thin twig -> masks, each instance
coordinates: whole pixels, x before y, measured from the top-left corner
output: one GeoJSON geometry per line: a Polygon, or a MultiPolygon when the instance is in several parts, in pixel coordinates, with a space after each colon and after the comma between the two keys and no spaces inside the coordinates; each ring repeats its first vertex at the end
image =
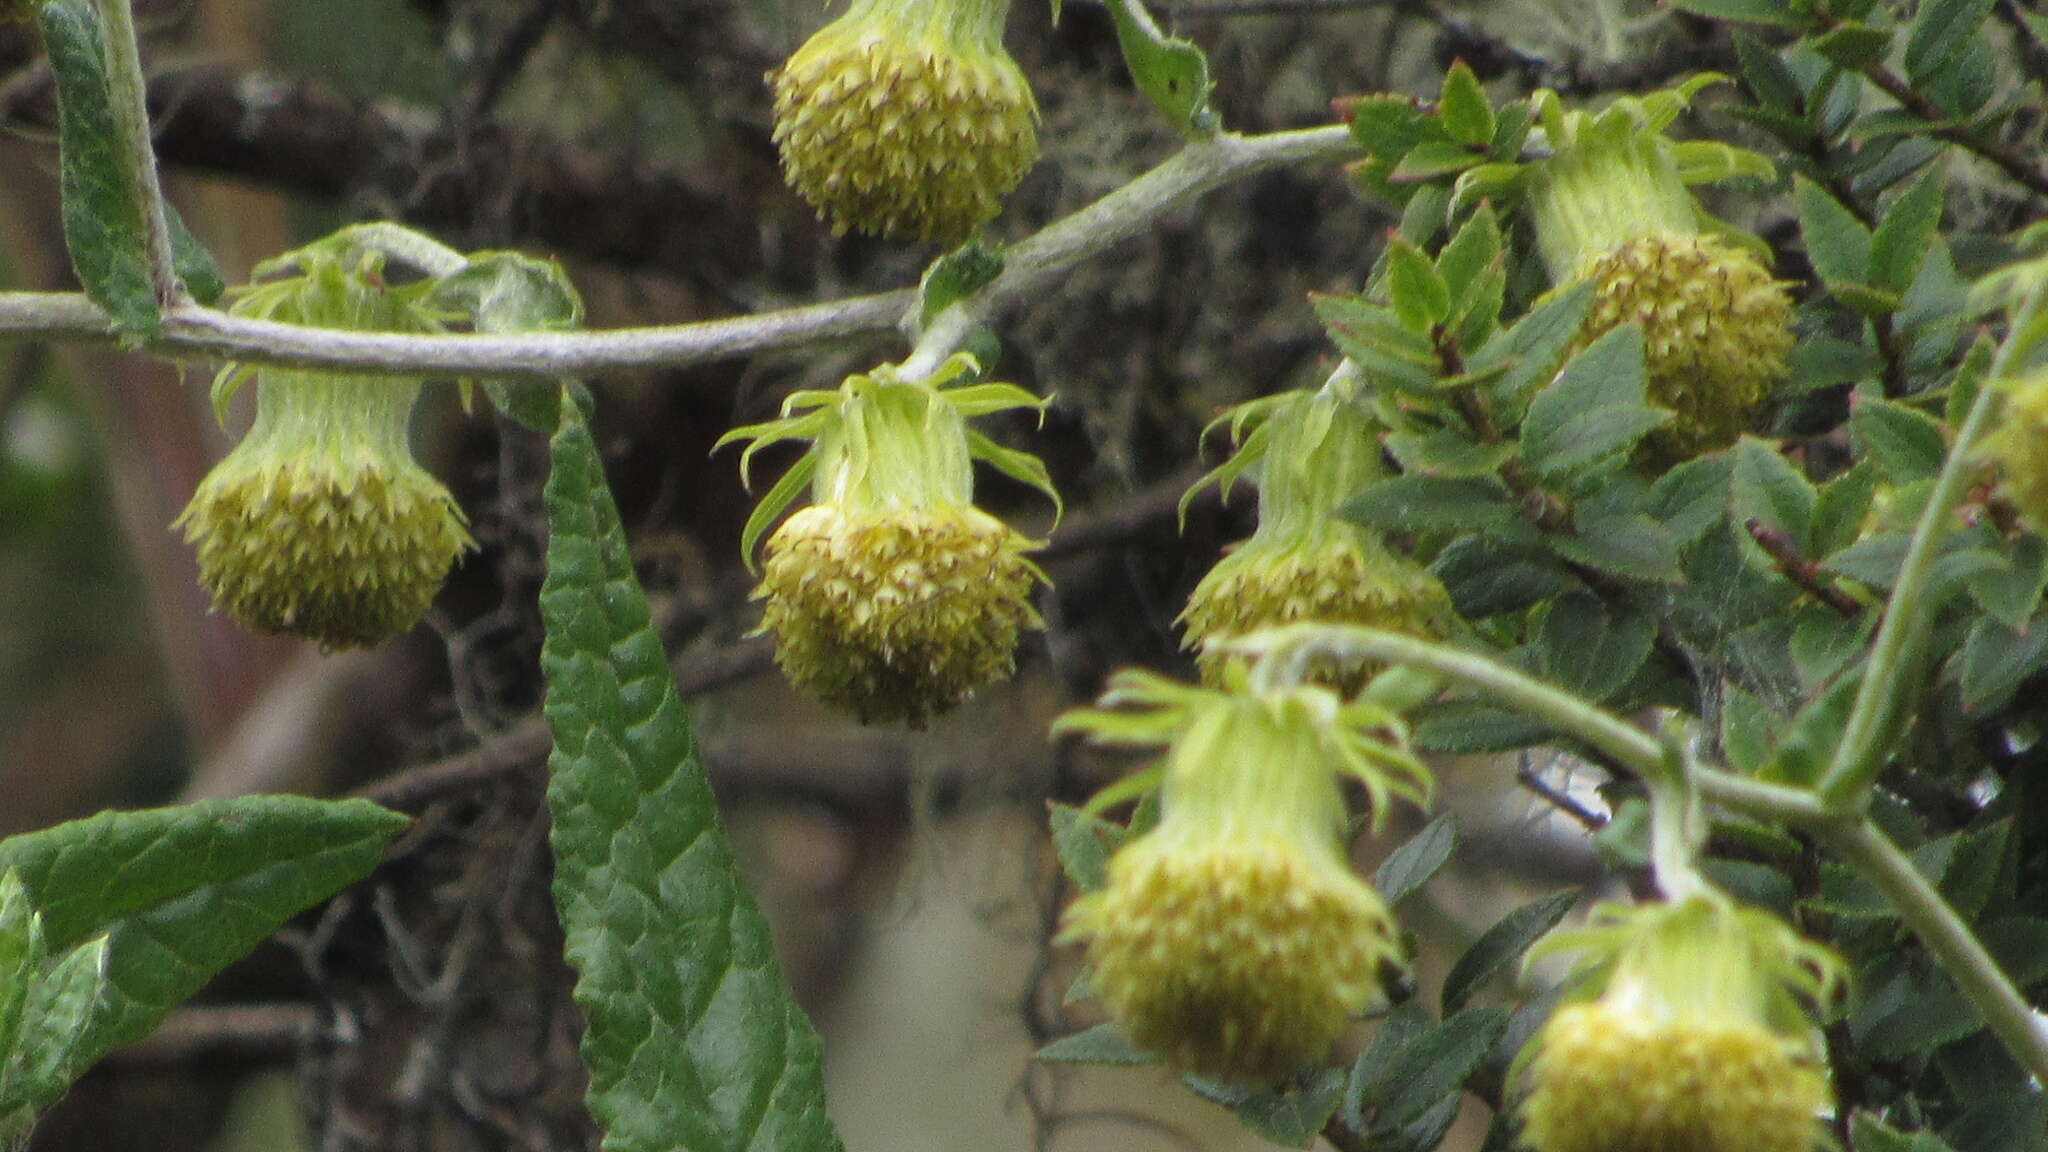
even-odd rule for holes
{"type": "Polygon", "coordinates": [[[1751,517],[1745,521],[1745,529],[1751,537],[1771,558],[1780,572],[1823,603],[1845,617],[1854,618],[1862,614],[1864,605],[1824,575],[1818,564],[1802,556],[1795,541],[1783,531],[1765,523],[1759,518],[1751,517]]]}

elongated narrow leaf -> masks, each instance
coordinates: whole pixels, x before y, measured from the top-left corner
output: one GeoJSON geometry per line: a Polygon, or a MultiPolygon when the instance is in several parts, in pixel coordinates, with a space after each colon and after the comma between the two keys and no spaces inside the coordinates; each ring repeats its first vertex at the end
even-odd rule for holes
{"type": "Polygon", "coordinates": [[[825,1111],[819,1041],[779,974],[767,923],[739,878],[683,708],[628,554],[625,537],[588,428],[574,404],[562,406],[546,493],[551,530],[543,592],[545,713],[555,738],[548,792],[556,866],[554,889],[587,1023],[582,1048],[591,1076],[588,1098],[611,1152],[836,1152],[842,1144],[825,1111]]]}
{"type": "Polygon", "coordinates": [[[1447,1015],[1459,1012],[1474,993],[1522,955],[1536,940],[1562,920],[1578,898],[1578,892],[1565,890],[1540,899],[1513,911],[1486,931],[1454,964],[1445,979],[1442,991],[1442,1009],[1447,1015]]]}
{"type": "Polygon", "coordinates": [[[66,243],[85,294],[109,312],[123,332],[144,338],[155,335],[160,321],[160,309],[148,268],[145,220],[124,164],[123,142],[113,111],[105,60],[105,31],[91,0],[44,0],[38,13],[57,89],[63,219],[66,243]]]}
{"type": "Polygon", "coordinates": [[[406,818],[363,801],[325,801],[296,797],[249,797],[152,810],[108,813],[0,841],[0,872],[15,868],[42,913],[49,951],[57,955],[104,933],[109,936],[105,986],[94,1027],[73,1053],[68,1067],[79,1071],[113,1047],[134,1040],[152,1028],[168,1009],[197,992],[215,973],[251,950],[291,916],[361,877],[381,859],[386,842],[406,825],[406,818]]]}

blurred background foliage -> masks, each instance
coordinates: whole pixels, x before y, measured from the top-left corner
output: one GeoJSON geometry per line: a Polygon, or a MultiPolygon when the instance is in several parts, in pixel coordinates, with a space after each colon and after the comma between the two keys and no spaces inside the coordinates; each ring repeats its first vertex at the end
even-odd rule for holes
{"type": "MultiPolygon", "coordinates": [[[[370,794],[424,816],[389,867],[229,973],[151,1041],[118,1055],[77,1087],[37,1133],[37,1148],[564,1149],[591,1145],[537,813],[544,736],[537,727],[542,444],[437,392],[423,409],[418,444],[468,509],[482,550],[461,566],[424,627],[382,651],[336,656],[241,632],[207,611],[189,552],[166,527],[228,440],[207,411],[204,374],[83,347],[10,345],[0,362],[0,822],[12,833],[114,805],[265,791],[370,794]]],[[[1005,431],[1043,451],[1074,513],[1053,540],[1045,633],[1026,642],[1019,677],[920,736],[852,727],[793,697],[770,668],[736,547],[748,500],[712,441],[729,426],[770,415],[781,396],[902,355],[893,341],[869,341],[601,383],[598,439],[738,839],[777,924],[786,969],[824,1031],[835,1112],[853,1149],[1258,1147],[1226,1112],[1194,1101],[1157,1069],[1077,1074],[1028,1065],[1037,1043],[1090,1021],[1061,1006],[1073,962],[1045,946],[1061,885],[1043,839],[1045,801],[1085,797],[1106,769],[1044,740],[1045,722],[1125,662],[1185,668],[1172,621],[1192,583],[1249,524],[1250,502],[1201,503],[1176,535],[1172,503],[1195,473],[1198,429],[1224,404],[1317,380],[1332,358],[1304,294],[1359,290],[1390,218],[1330,170],[1280,170],[1220,191],[1003,320],[1003,377],[1060,397],[1038,432],[1021,416],[1005,431]]],[[[144,0],[138,5],[170,194],[234,279],[258,260],[355,218],[395,217],[463,248],[518,247],[566,262],[600,326],[678,322],[911,284],[931,253],[829,233],[781,183],[769,139],[766,72],[829,14],[808,0],[144,0]]],[[[1527,0],[1462,7],[1407,0],[1188,0],[1159,8],[1164,22],[1209,50],[1225,124],[1244,131],[1329,123],[1331,97],[1365,91],[1435,92],[1447,63],[1462,57],[1504,97],[1547,83],[1572,96],[1644,87],[1733,55],[1712,27],[1633,0],[1527,0]]],[[[1126,80],[1107,15],[1075,0],[1055,27],[1045,6],[1025,0],[1012,13],[1010,42],[1038,91],[1047,155],[992,228],[1014,239],[1170,155],[1176,141],[1126,80]]],[[[1405,916],[1423,941],[1423,984],[1503,910],[1595,869],[1582,831],[1490,770],[1473,788],[1452,765],[1445,775],[1466,836],[1458,874],[1405,916]]],[[[12,288],[69,287],[57,213],[52,90],[30,24],[1,23],[0,276],[12,288]]],[[[989,477],[991,504],[1030,531],[1049,527],[1030,493],[989,477]]],[[[1527,780],[1572,785],[1528,763],[1527,780]]]]}

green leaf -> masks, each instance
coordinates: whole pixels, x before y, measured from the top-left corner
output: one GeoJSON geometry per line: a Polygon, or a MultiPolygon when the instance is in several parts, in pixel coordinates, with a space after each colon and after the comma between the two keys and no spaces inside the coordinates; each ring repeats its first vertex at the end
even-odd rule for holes
{"type": "Polygon", "coordinates": [[[1959,679],[1964,710],[1974,712],[1990,707],[2003,707],[2022,684],[2048,665],[2048,618],[2036,617],[2023,628],[2014,628],[1990,618],[1975,621],[1959,653],[1954,659],[1959,665],[1959,679]]]}
{"type": "Polygon", "coordinates": [[[1165,36],[1139,0],[1106,0],[1126,65],[1136,85],[1184,138],[1200,138],[1216,128],[1216,115],[1208,103],[1213,86],[1206,57],[1200,48],[1185,39],[1165,36]]]}
{"type": "Polygon", "coordinates": [[[1628,605],[1612,608],[1589,592],[1575,591],[1553,600],[1538,626],[1535,641],[1545,675],[1559,685],[1594,701],[1605,700],[1630,682],[1650,656],[1657,625],[1649,613],[1628,605]]]}
{"type": "Polygon", "coordinates": [[[1808,41],[1813,50],[1842,68],[1854,70],[1883,59],[1890,46],[1892,30],[1852,21],[1842,21],[1827,32],[1808,41]]]}
{"type": "Polygon", "coordinates": [[[1520,713],[1482,700],[1454,699],[1433,706],[1421,715],[1414,732],[1415,743],[1424,750],[1449,753],[1474,753],[1511,751],[1542,744],[1555,735],[1549,727],[1520,713]]]}
{"type": "Polygon", "coordinates": [[[1486,158],[1485,154],[1469,146],[1448,140],[1427,140],[1412,148],[1393,169],[1388,178],[1390,183],[1397,184],[1430,181],[1479,166],[1486,158]]]}
{"type": "MultiPolygon", "coordinates": [[[[434,289],[437,303],[469,314],[475,332],[488,334],[517,332],[574,330],[583,324],[583,303],[561,265],[508,250],[474,253],[464,268],[440,280],[434,289]]],[[[559,382],[529,378],[496,378],[483,381],[486,394],[501,412],[534,431],[551,435],[558,425],[564,386],[559,382]]],[[[591,405],[587,390],[577,383],[569,393],[587,415],[591,405]]]]}
{"type": "Polygon", "coordinates": [[[1958,58],[1970,45],[1993,6],[1994,0],[1921,0],[1910,28],[1905,49],[1904,64],[1908,77],[1917,84],[1926,80],[1958,58]]]}
{"type": "Polygon", "coordinates": [[[1851,1139],[1854,1152],[1955,1152],[1950,1146],[1933,1133],[1925,1131],[1909,1133],[1901,1132],[1886,1124],[1870,1111],[1858,1110],[1851,1121],[1851,1139]]]}
{"type": "Polygon", "coordinates": [[[1391,303],[1403,326],[1413,332],[1427,334],[1448,315],[1451,302],[1449,290],[1444,279],[1427,256],[1415,245],[1398,236],[1389,237],[1385,253],[1387,262],[1387,289],[1391,303]]]}
{"type": "Polygon", "coordinates": [[[1847,618],[1835,609],[1807,604],[1798,614],[1790,644],[1790,655],[1802,685],[1811,690],[1830,680],[1845,669],[1854,658],[1863,653],[1873,627],[1876,613],[1866,612],[1847,618]]]}
{"type": "Polygon", "coordinates": [[[1399,1059],[1380,1063],[1376,1076],[1358,1088],[1360,1112],[1370,1119],[1373,1130],[1395,1129],[1412,1123],[1448,1095],[1459,1093],[1466,1079],[1480,1067],[1509,1025],[1510,1010],[1499,1006],[1483,1006],[1455,1015],[1417,1035],[1402,1048],[1399,1059]]]}
{"type": "Polygon", "coordinates": [[[1420,889],[1449,861],[1455,850],[1457,842],[1456,822],[1452,814],[1446,811],[1388,855],[1375,872],[1372,882],[1389,906],[1396,905],[1408,895],[1420,889]]]}
{"type": "Polygon", "coordinates": [[[1744,435],[1732,451],[1731,494],[1733,512],[1738,524],[1754,518],[1786,535],[1795,542],[1805,540],[1818,495],[1812,484],[1769,443],[1744,435]]]}
{"type": "Polygon", "coordinates": [[[101,935],[73,949],[54,966],[31,981],[25,1003],[16,1063],[0,1105],[6,1111],[54,1100],[86,1069],[89,1060],[81,1058],[92,1043],[92,1029],[105,994],[110,940],[101,935]]]}
{"type": "Polygon", "coordinates": [[[581,1048],[591,1076],[587,1098],[611,1152],[668,1152],[682,1148],[778,1152],[835,1152],[843,1146],[826,1113],[819,1041],[779,974],[767,924],[738,874],[669,666],[640,588],[593,440],[579,412],[570,406],[552,440],[552,469],[544,492],[551,528],[543,590],[545,713],[555,741],[548,792],[555,862],[554,891],[566,937],[565,956],[579,973],[574,996],[587,1017],[581,1048]]]}
{"type": "Polygon", "coordinates": [[[1579,332],[1593,297],[1594,285],[1589,281],[1582,281],[1562,292],[1547,295],[1513,326],[1497,334],[1472,355],[1467,366],[1475,373],[1504,368],[1493,387],[1496,398],[1518,401],[1536,381],[1548,378],[1557,368],[1565,352],[1579,332]]]}
{"type": "Polygon", "coordinates": [[[1790,27],[1803,27],[1811,19],[1811,0],[1672,0],[1672,7],[1715,19],[1790,27]]]}
{"type": "Polygon", "coordinates": [[[100,935],[109,935],[106,987],[90,1034],[73,1055],[71,1069],[81,1070],[110,1049],[138,1038],[153,1028],[168,1010],[194,994],[217,972],[255,948],[289,918],[363,876],[382,858],[385,843],[408,823],[406,818],[363,801],[326,801],[284,796],[205,801],[166,809],[106,813],[0,841],[0,872],[15,869],[40,911],[50,952],[65,952],[100,935]]]}
{"type": "Polygon", "coordinates": [[[1872,235],[1869,276],[1874,285],[1902,295],[1908,291],[1937,234],[1943,207],[1945,187],[1942,166],[1938,161],[1927,165],[1923,175],[1891,204],[1872,235]]]}
{"type": "Polygon", "coordinates": [[[1840,292],[1842,285],[1866,285],[1870,278],[1872,236],[1869,229],[1846,207],[1828,191],[1802,175],[1795,177],[1795,196],[1809,257],[1815,270],[1830,289],[1840,292]]]}
{"type": "Polygon", "coordinates": [[[1483,148],[1490,144],[1495,133],[1496,121],[1492,108],[1474,72],[1461,60],[1457,60],[1447,71],[1438,102],[1438,110],[1443,128],[1454,140],[1474,148],[1483,148]]]}
{"type": "Polygon", "coordinates": [[[1868,397],[1858,397],[1849,420],[1852,445],[1859,456],[1867,456],[1876,462],[1888,482],[1896,486],[1909,485],[1938,475],[1946,457],[1947,447],[1942,423],[1922,412],[1892,401],[1868,397]]]}
{"type": "Polygon", "coordinates": [[[1564,476],[1630,451],[1645,435],[1670,419],[1671,413],[1649,407],[1645,397],[1646,380],[1643,336],[1633,323],[1612,329],[1566,363],[1555,379],[1532,398],[1521,429],[1522,454],[1539,473],[1549,477],[1564,476]]]}
{"type": "Polygon", "coordinates": [[[1451,478],[1426,475],[1406,475],[1378,481],[1344,504],[1339,514],[1347,520],[1384,530],[1413,531],[1497,530],[1519,518],[1514,506],[1507,501],[1505,490],[1494,480],[1482,478],[1451,478]]]}
{"type": "Polygon", "coordinates": [[[92,0],[45,0],[37,10],[57,90],[63,225],[72,263],[87,296],[111,315],[118,329],[129,338],[148,339],[157,334],[161,310],[148,264],[148,234],[141,202],[135,196],[125,143],[115,115],[107,72],[105,31],[92,0]]]}
{"type": "Polygon", "coordinates": [[[214,255],[187,228],[174,206],[166,202],[164,206],[173,254],[174,270],[198,303],[211,306],[225,293],[226,285],[214,255]]]}
{"type": "Polygon", "coordinates": [[[971,243],[941,257],[929,266],[919,282],[919,326],[928,326],[941,312],[992,282],[1001,272],[1005,262],[1000,254],[976,243],[971,243]]]}
{"type": "Polygon", "coordinates": [[[1101,888],[1106,883],[1108,860],[1125,838],[1124,829],[1076,807],[1055,803],[1051,808],[1049,824],[1056,856],[1071,881],[1082,889],[1091,891],[1101,888]]]}
{"type": "Polygon", "coordinates": [[[1803,101],[1804,95],[1799,83],[1776,50],[1745,29],[1737,28],[1731,37],[1740,65],[1740,76],[1766,110],[1788,115],[1796,111],[1803,101]]]}
{"type": "Polygon", "coordinates": [[[1683,462],[1664,474],[1652,486],[1645,512],[1664,526],[1679,545],[1690,545],[1727,519],[1731,464],[1726,454],[1716,453],[1683,462]]]}
{"type": "Polygon", "coordinates": [[[1105,1023],[1055,1040],[1038,1050],[1033,1058],[1041,1063],[1056,1064],[1082,1064],[1120,1066],[1137,1066],[1159,1062],[1156,1055],[1137,1048],[1112,1024],[1105,1023]]]}
{"type": "Polygon", "coordinates": [[[1328,1068],[1317,1073],[1305,1084],[1280,1093],[1184,1075],[1183,1082],[1199,1096],[1233,1111],[1246,1127],[1277,1144],[1304,1148],[1321,1130],[1342,1103],[1346,1078],[1342,1069],[1328,1068]]]}
{"type": "Polygon", "coordinates": [[[1806,537],[1801,543],[1808,558],[1829,556],[1851,545],[1857,539],[1876,492],[1878,469],[1871,462],[1859,461],[1856,465],[1838,475],[1821,488],[1810,515],[1806,537]]]}
{"type": "Polygon", "coordinates": [[[1459,614],[1469,620],[1524,610],[1570,587],[1571,578],[1548,553],[1539,548],[1504,544],[1471,534],[1446,545],[1430,568],[1446,587],[1459,614]]]}
{"type": "Polygon", "coordinates": [[[1626,579],[1669,584],[1681,580],[1680,551],[1670,532],[1647,515],[1631,513],[1596,516],[1583,516],[1570,534],[1550,534],[1543,539],[1559,557],[1626,579]]]}
{"type": "Polygon", "coordinates": [[[1992,617],[2012,629],[2024,628],[2041,603],[2044,586],[2048,586],[2048,541],[2027,533],[2018,538],[2003,554],[2003,565],[1969,576],[1967,583],[1972,597],[1992,617]]]}
{"type": "Polygon", "coordinates": [[[1486,931],[1455,961],[1444,982],[1442,994],[1442,1011],[1448,1016],[1456,1014],[1471,997],[1505,968],[1518,960],[1532,943],[1559,923],[1577,901],[1579,894],[1573,890],[1564,890],[1528,904],[1510,913],[1486,931]]]}

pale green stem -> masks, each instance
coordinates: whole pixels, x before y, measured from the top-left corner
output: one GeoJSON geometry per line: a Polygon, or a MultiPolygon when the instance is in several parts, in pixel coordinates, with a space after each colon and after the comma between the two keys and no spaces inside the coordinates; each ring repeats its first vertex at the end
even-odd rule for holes
{"type": "Polygon", "coordinates": [[[128,193],[140,215],[152,287],[159,304],[168,307],[185,299],[184,288],[177,272],[157,169],[146,97],[146,83],[140,60],[138,42],[129,0],[95,0],[105,35],[104,58],[111,110],[122,147],[120,163],[128,183],[128,193]]]}
{"type": "MultiPolygon", "coordinates": [[[[698,323],[633,329],[478,335],[429,335],[338,331],[250,319],[185,302],[166,308],[160,335],[142,349],[159,356],[336,369],[357,375],[542,377],[582,376],[649,367],[678,367],[892,330],[916,305],[915,291],[900,291],[698,323]]],[[[925,341],[942,362],[981,315],[1035,294],[1074,266],[1147,229],[1160,217],[1227,182],[1280,166],[1353,158],[1360,153],[1345,126],[1246,136],[1226,134],[1190,145],[1146,174],[1005,250],[1005,269],[991,284],[933,321],[959,335],[925,341]]],[[[0,292],[0,336],[113,342],[119,336],[107,314],[78,294],[0,292]]]]}
{"type": "Polygon", "coordinates": [[[1884,893],[2003,1044],[2039,1084],[2048,1085],[2048,1019],[2027,1003],[2015,985],[1959,915],[1896,845],[1882,835],[1867,818],[1824,820],[1809,826],[1817,837],[1884,893]]]}
{"type": "MultiPolygon", "coordinates": [[[[1702,798],[1739,813],[1805,827],[1881,890],[2012,1054],[2043,1084],[2048,1084],[2048,1020],[2032,1008],[1964,921],[1897,847],[1874,828],[1867,815],[1843,815],[1804,791],[1737,776],[1695,764],[1687,772],[1702,798]]],[[[1423,669],[1453,680],[1561,730],[1652,782],[1665,778],[1671,764],[1669,746],[1591,704],[1488,657],[1389,632],[1352,626],[1296,624],[1230,641],[1228,647],[1278,660],[1299,660],[1323,653],[1342,659],[1366,658],[1423,669]]]]}
{"type": "MultiPolygon", "coordinates": [[[[1925,594],[1933,564],[1976,462],[1972,459],[1975,446],[1991,424],[2001,399],[2000,383],[2012,346],[2009,341],[1998,354],[1959,431],[1921,514],[1869,656],[1851,712],[1833,756],[1815,791],[1837,811],[1859,810],[1887,759],[1887,744],[1896,731],[1901,707],[1925,685],[1912,675],[1932,625],[1925,594]]],[[[2014,318],[2014,329],[2022,327],[2040,300],[2038,292],[2014,318]]]]}

